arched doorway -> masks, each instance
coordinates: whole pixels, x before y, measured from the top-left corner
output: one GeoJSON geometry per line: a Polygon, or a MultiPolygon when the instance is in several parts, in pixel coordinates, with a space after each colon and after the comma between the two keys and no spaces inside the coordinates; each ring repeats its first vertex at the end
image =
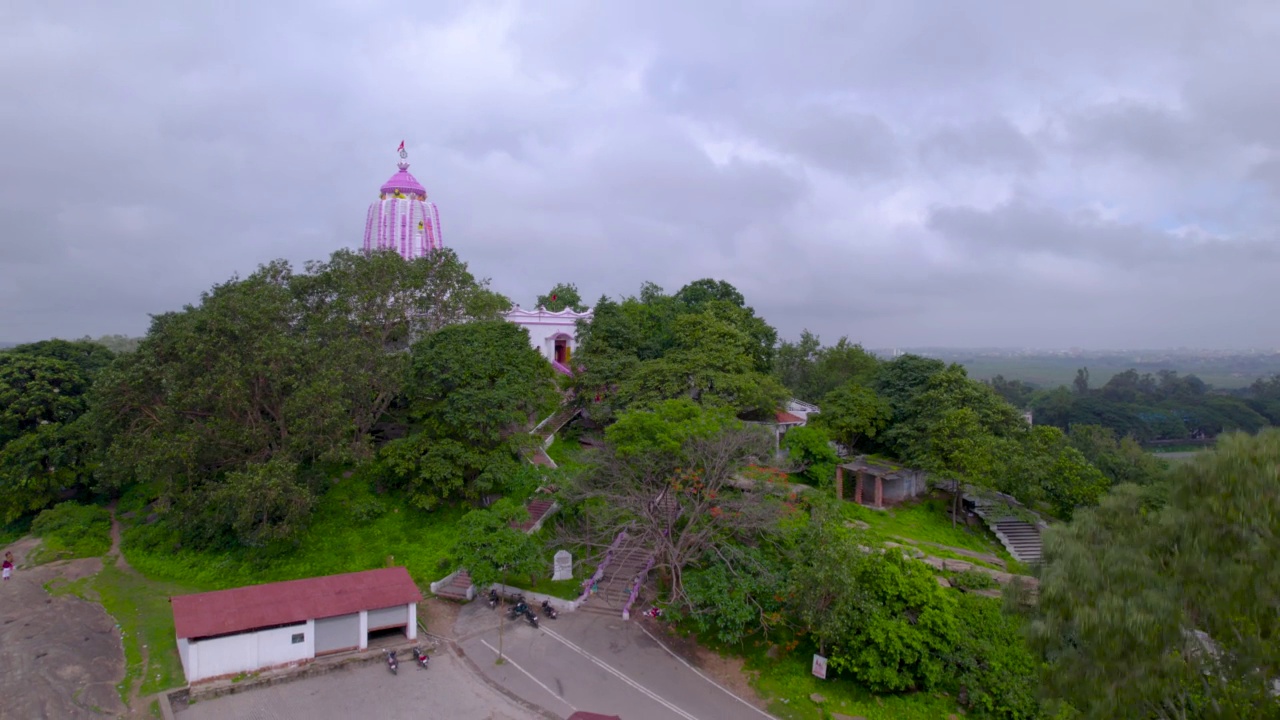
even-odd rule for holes
{"type": "Polygon", "coordinates": [[[553,355],[555,362],[567,366],[570,361],[571,353],[570,342],[571,338],[565,334],[560,334],[554,337],[553,346],[554,350],[553,355]]]}

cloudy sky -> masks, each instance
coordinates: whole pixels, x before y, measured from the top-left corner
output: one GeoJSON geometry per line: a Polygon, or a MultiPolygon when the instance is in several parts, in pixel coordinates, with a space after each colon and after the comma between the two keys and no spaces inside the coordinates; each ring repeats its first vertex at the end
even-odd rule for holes
{"type": "Polygon", "coordinates": [[[446,243],[503,293],[526,305],[557,281],[575,282],[587,298],[633,294],[646,279],[673,291],[696,277],[727,278],[788,338],[807,326],[829,343],[844,335],[870,346],[1280,347],[1280,6],[1272,0],[1090,0],[1070,3],[813,0],[482,1],[274,0],[0,2],[0,341],[144,332],[150,314],[179,308],[213,285],[279,256],[299,264],[360,243],[366,207],[394,168],[396,144],[405,139],[414,173],[441,208],[446,243]]]}

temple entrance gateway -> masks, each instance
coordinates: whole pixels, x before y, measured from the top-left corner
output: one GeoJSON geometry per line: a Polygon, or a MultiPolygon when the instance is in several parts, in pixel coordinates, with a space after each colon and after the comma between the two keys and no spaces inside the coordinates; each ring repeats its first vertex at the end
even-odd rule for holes
{"type": "Polygon", "coordinates": [[[570,357],[569,338],[566,336],[558,336],[554,341],[554,355],[555,361],[563,365],[568,365],[570,357]]]}

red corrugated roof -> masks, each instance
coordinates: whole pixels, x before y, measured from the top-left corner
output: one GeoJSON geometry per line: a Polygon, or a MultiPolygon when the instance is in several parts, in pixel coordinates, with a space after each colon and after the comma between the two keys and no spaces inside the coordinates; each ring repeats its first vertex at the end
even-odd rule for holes
{"type": "Polygon", "coordinates": [[[776,414],[776,422],[779,424],[805,423],[804,419],[785,411],[778,411],[776,414]]]}
{"type": "Polygon", "coordinates": [[[387,607],[421,601],[422,595],[404,567],[395,567],[360,572],[241,587],[227,590],[171,597],[177,638],[196,638],[220,635],[387,607]]]}

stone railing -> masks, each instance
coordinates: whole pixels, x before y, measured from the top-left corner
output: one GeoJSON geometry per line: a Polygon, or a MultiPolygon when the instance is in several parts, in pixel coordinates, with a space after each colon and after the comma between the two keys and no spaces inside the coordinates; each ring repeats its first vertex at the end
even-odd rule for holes
{"type": "Polygon", "coordinates": [[[591,593],[591,587],[596,583],[603,578],[605,571],[612,559],[614,553],[621,544],[627,538],[627,532],[624,530],[619,533],[606,551],[604,558],[593,575],[583,581],[583,591],[577,602],[580,604],[586,601],[589,597],[591,593]]]}
{"type": "Polygon", "coordinates": [[[655,563],[656,559],[656,553],[651,554],[643,571],[634,579],[632,588],[627,601],[624,606],[622,612],[622,619],[629,620],[631,608],[635,602],[645,579],[655,563]]]}

